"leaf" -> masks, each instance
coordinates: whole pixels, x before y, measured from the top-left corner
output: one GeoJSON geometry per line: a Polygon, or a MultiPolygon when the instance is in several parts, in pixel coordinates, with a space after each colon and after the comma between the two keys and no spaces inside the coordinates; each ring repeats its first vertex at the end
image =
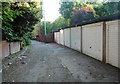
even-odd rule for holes
{"type": "Polygon", "coordinates": [[[14,19],[13,18],[9,17],[9,18],[13,23],[14,19]]]}

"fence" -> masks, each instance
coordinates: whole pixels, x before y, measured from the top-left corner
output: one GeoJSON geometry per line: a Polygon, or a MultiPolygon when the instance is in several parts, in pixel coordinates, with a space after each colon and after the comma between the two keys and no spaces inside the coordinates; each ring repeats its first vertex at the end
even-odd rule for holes
{"type": "Polygon", "coordinates": [[[53,42],[54,41],[54,37],[52,36],[57,36],[52,34],[54,33],[51,33],[40,37],[35,37],[37,38],[33,39],[41,42],[53,42]]]}
{"type": "Polygon", "coordinates": [[[118,61],[119,63],[118,56],[119,56],[118,51],[118,40],[120,40],[119,36],[120,31],[118,31],[118,22],[120,22],[120,20],[116,19],[118,20],[106,21],[102,21],[94,23],[82,25],[77,27],[66,28],[59,30],[61,31],[54,32],[54,39],[56,43],[61,44],[68,47],[78,51],[85,54],[98,60],[102,61],[106,63],[108,63],[119,68],[120,68],[119,64],[118,61]]]}
{"type": "Polygon", "coordinates": [[[9,56],[11,54],[13,54],[19,51],[20,51],[20,42],[13,42],[1,41],[0,44],[0,49],[1,47],[0,51],[2,54],[1,53],[2,57],[1,55],[2,58],[9,56]]]}

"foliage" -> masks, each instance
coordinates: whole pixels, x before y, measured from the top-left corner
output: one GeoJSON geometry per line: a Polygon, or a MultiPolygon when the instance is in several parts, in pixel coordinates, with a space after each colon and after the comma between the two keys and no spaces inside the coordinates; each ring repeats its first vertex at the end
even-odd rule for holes
{"type": "Polygon", "coordinates": [[[94,17],[94,16],[93,12],[87,12],[84,10],[79,10],[77,14],[76,12],[71,19],[70,24],[70,26],[73,26],[78,25],[82,22],[88,21],[93,19],[94,17]]]}
{"type": "Polygon", "coordinates": [[[61,28],[68,26],[69,26],[69,20],[67,20],[60,16],[60,17],[57,18],[52,24],[52,29],[61,28]]]}
{"type": "Polygon", "coordinates": [[[92,6],[91,5],[91,4],[88,5],[87,3],[75,2],[61,2],[61,4],[59,5],[61,5],[59,10],[61,14],[65,19],[69,19],[70,23],[70,26],[73,26],[78,24],[83,21],[89,20],[95,16],[95,13],[92,6]],[[82,6],[83,8],[84,6],[87,7],[89,7],[93,10],[92,13],[89,13],[84,10],[80,10],[82,6]],[[70,5],[72,6],[69,6],[70,5]]]}
{"type": "Polygon", "coordinates": [[[2,2],[2,28],[5,35],[4,35],[6,40],[11,41],[24,41],[24,43],[26,38],[27,40],[31,38],[32,32],[31,34],[32,30],[33,32],[34,26],[40,19],[39,20],[40,16],[40,8],[37,7],[37,3],[35,2],[16,2],[14,3],[2,2]]]}
{"type": "MultiPolygon", "coordinates": [[[[52,25],[52,23],[48,21],[46,21],[46,33],[51,33],[52,25]]],[[[44,21],[42,21],[40,25],[39,23],[41,33],[43,36],[45,31],[44,28],[44,21]]]]}
{"type": "Polygon", "coordinates": [[[61,1],[59,10],[61,15],[66,19],[70,19],[71,17],[71,13],[73,9],[73,8],[78,9],[79,9],[83,6],[86,6],[86,4],[81,2],[62,2],[61,1]]]}
{"type": "MultiPolygon", "coordinates": [[[[69,26],[69,21],[60,16],[61,17],[59,17],[53,22],[46,21],[46,31],[47,33],[51,33],[53,29],[54,30],[55,29],[64,27],[69,26]]],[[[44,34],[44,22],[41,22],[41,24],[39,24],[40,26],[41,33],[44,34]]]]}
{"type": "Polygon", "coordinates": [[[73,6],[74,8],[74,3],[72,2],[61,2],[60,6],[61,4],[61,6],[59,10],[61,14],[65,19],[69,19],[70,18],[70,14],[72,11],[73,6]]]}
{"type": "Polygon", "coordinates": [[[77,2],[79,1],[73,2],[62,2],[61,1],[59,10],[61,14],[65,19],[69,19],[70,21],[70,26],[71,26],[75,25],[74,26],[84,21],[87,21],[92,19],[93,17],[98,18],[104,16],[111,15],[115,13],[120,12],[120,2],[107,2],[104,0],[103,2],[99,3],[98,4],[98,0],[94,1],[96,2],[77,2]],[[86,7],[84,6],[89,7],[92,9],[92,13],[91,14],[83,10],[79,10],[83,7],[86,7]],[[73,14],[72,15],[73,10],[74,9],[78,10],[78,12],[73,14]]]}
{"type": "Polygon", "coordinates": [[[100,17],[114,14],[119,12],[120,10],[120,2],[106,2],[108,3],[99,4],[95,5],[94,8],[94,9],[96,13],[97,17],[100,17]]]}

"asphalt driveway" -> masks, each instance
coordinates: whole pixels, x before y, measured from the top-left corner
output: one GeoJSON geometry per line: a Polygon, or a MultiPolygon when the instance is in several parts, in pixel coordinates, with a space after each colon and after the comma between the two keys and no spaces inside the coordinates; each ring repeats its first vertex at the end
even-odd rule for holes
{"type": "Polygon", "coordinates": [[[45,43],[34,41],[32,41],[32,45],[28,47],[27,51],[24,53],[20,54],[18,53],[14,55],[8,57],[4,59],[3,60],[3,75],[2,73],[3,80],[1,81],[6,82],[118,82],[118,73],[120,70],[110,65],[103,63],[88,56],[82,54],[78,52],[63,46],[53,43],[45,43]]]}

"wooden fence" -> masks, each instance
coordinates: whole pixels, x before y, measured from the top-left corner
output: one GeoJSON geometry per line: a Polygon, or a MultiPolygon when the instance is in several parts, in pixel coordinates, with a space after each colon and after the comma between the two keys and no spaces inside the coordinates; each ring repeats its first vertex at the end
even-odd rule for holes
{"type": "Polygon", "coordinates": [[[54,42],[54,38],[53,35],[54,37],[53,33],[52,33],[39,37],[37,37],[33,40],[36,40],[42,42],[54,42]]]}

